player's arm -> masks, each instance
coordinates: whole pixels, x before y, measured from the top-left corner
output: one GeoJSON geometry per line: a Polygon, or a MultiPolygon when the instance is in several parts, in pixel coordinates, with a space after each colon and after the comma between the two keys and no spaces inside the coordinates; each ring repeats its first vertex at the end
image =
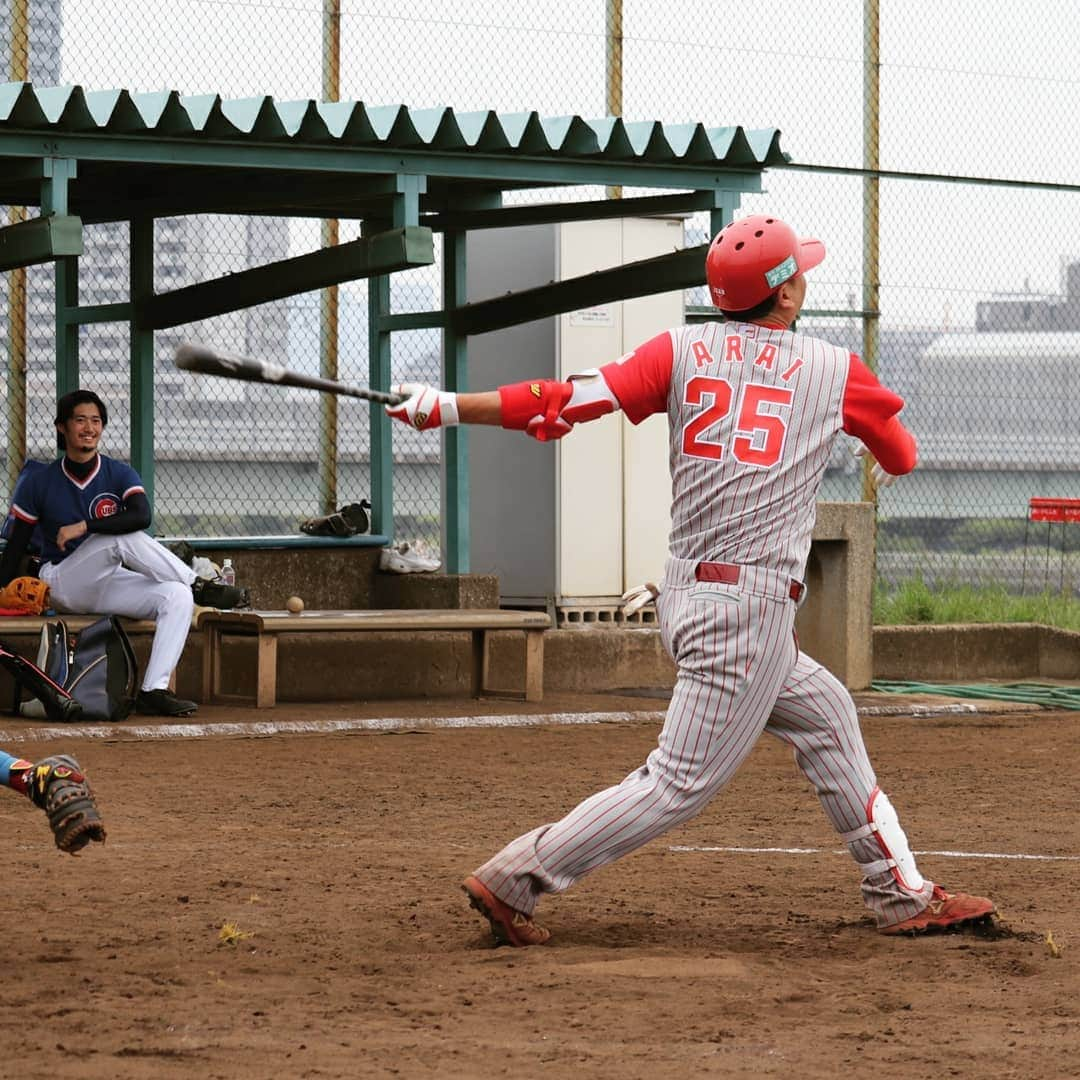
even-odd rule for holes
{"type": "Polygon", "coordinates": [[[905,475],[915,468],[918,456],[915,438],[899,419],[898,414],[904,406],[903,399],[880,384],[872,372],[853,354],[850,361],[849,371],[843,399],[843,430],[861,441],[876,460],[883,471],[891,476],[905,475]]]}
{"type": "Polygon", "coordinates": [[[64,525],[57,531],[56,546],[63,552],[68,544],[88,534],[121,535],[143,530],[149,527],[152,517],[149,501],[144,491],[141,489],[130,491],[125,495],[122,508],[114,514],[103,518],[85,519],[64,525]]]}
{"type": "Polygon", "coordinates": [[[493,391],[474,393],[451,393],[420,384],[404,384],[395,389],[410,396],[401,405],[386,407],[387,414],[421,431],[461,423],[493,425],[526,432],[541,441],[560,439],[578,423],[587,422],[623,408],[634,424],[665,407],[673,354],[670,335],[665,333],[602,369],[590,369],[565,380],[540,379],[505,385],[493,391]]]}
{"type": "Polygon", "coordinates": [[[35,522],[25,520],[17,516],[13,516],[13,525],[0,562],[0,588],[6,585],[18,575],[22,560],[27,550],[35,528],[35,522]]]}

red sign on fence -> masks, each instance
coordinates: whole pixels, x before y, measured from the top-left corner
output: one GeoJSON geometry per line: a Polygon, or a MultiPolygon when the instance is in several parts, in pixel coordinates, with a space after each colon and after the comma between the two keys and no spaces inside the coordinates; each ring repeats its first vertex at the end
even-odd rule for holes
{"type": "Polygon", "coordinates": [[[1029,520],[1034,521],[1057,522],[1080,522],[1080,499],[1054,498],[1042,498],[1034,497],[1029,500],[1029,520]]]}

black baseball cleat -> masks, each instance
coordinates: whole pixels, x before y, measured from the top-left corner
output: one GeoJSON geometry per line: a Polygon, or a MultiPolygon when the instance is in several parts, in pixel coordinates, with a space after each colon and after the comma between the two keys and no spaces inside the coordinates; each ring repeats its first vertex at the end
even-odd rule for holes
{"type": "Polygon", "coordinates": [[[191,586],[194,599],[197,605],[225,610],[230,609],[249,606],[248,590],[235,586],[227,585],[220,582],[199,578],[191,586]]]}
{"type": "Polygon", "coordinates": [[[149,691],[140,690],[136,698],[136,710],[139,714],[177,717],[189,715],[197,710],[197,706],[195,702],[179,698],[166,689],[157,689],[149,691]]]}

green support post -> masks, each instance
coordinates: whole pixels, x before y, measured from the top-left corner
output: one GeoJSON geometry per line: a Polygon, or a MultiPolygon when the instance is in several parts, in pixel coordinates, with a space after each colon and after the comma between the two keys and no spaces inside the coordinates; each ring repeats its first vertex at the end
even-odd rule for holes
{"type": "MultiPolygon", "coordinates": [[[[449,574],[468,574],[470,566],[469,471],[467,429],[463,425],[446,429],[443,434],[443,532],[442,541],[444,564],[449,574]]],[[[466,303],[466,232],[447,231],[443,239],[443,309],[452,312],[466,303]]],[[[467,388],[467,337],[453,330],[452,319],[448,319],[443,335],[443,387],[454,392],[464,392],[467,388]]]]}
{"type": "Polygon", "coordinates": [[[143,480],[148,500],[154,506],[155,469],[154,450],[154,333],[152,329],[142,328],[135,313],[140,310],[140,303],[153,295],[154,269],[154,222],[152,218],[138,218],[130,221],[129,248],[131,316],[129,322],[130,378],[130,462],[143,480]]]}
{"type": "Polygon", "coordinates": [[[713,199],[713,206],[710,211],[710,242],[716,235],[722,229],[733,220],[735,212],[740,205],[741,193],[733,190],[721,190],[711,192],[713,199]]]}
{"type": "MultiPolygon", "coordinates": [[[[392,423],[381,405],[373,402],[370,407],[372,531],[394,539],[393,457],[392,423]]],[[[369,352],[368,385],[382,389],[389,388],[392,376],[391,359],[392,355],[391,336],[387,321],[391,313],[390,274],[378,274],[368,278],[369,352]]],[[[375,236],[389,228],[406,230],[419,225],[419,196],[426,191],[426,176],[403,174],[396,176],[396,192],[392,201],[391,222],[369,219],[363,222],[362,236],[375,236]]]]}
{"type": "Polygon", "coordinates": [[[393,200],[392,221],[392,228],[403,228],[419,225],[419,196],[426,193],[427,185],[427,177],[411,174],[399,174],[396,178],[396,186],[397,192],[393,200]]]}
{"type": "MultiPolygon", "coordinates": [[[[393,540],[394,526],[393,432],[390,419],[377,402],[372,402],[369,409],[372,422],[372,441],[369,471],[372,478],[372,530],[393,540]]],[[[390,274],[380,273],[367,278],[367,385],[381,390],[390,388],[390,330],[383,326],[383,321],[390,312],[390,274]]],[[[368,218],[363,224],[362,235],[375,234],[387,228],[388,222],[368,218]]]]}
{"type": "MultiPolygon", "coordinates": [[[[79,387],[79,326],[67,318],[68,309],[77,307],[79,302],[79,256],[68,256],[56,259],[54,311],[56,372],[56,393],[58,398],[79,387]]],[[[68,184],[75,178],[77,170],[76,162],[70,158],[44,159],[44,174],[41,191],[41,215],[68,215],[68,184]]]]}

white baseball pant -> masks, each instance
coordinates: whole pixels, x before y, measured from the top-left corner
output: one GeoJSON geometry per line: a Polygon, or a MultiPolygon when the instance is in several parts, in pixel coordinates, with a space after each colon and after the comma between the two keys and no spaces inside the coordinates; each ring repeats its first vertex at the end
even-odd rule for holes
{"type": "Polygon", "coordinates": [[[190,627],[194,604],[191,586],[197,578],[193,570],[146,533],[139,531],[120,535],[93,534],[87,537],[72,554],[59,563],[44,564],[39,577],[49,585],[53,607],[67,612],[111,614],[155,621],[156,627],[141,690],[167,689],[172,673],[180,659],[190,627]]]}
{"type": "MultiPolygon", "coordinates": [[[[876,782],[862,738],[853,701],[844,686],[817,662],[798,652],[793,630],[797,606],[788,594],[791,579],[754,567],[737,586],[693,581],[692,568],[671,559],[657,606],[665,645],[678,664],[678,676],[658,745],[644,764],[617,785],[591,796],[558,822],[541,826],[513,841],[474,873],[500,900],[530,915],[540,894],[565,891],[582,876],[617,859],[697,815],[734,774],[764,730],[793,746],[797,764],[814,786],[824,809],[839,834],[866,825],[866,806],[876,782]]],[[[861,894],[880,926],[892,925],[918,913],[928,904],[933,886],[928,880],[919,894],[903,890],[888,870],[880,870],[881,851],[872,836],[847,844],[855,861],[863,865],[878,864],[877,873],[863,877],[861,894]]]]}

